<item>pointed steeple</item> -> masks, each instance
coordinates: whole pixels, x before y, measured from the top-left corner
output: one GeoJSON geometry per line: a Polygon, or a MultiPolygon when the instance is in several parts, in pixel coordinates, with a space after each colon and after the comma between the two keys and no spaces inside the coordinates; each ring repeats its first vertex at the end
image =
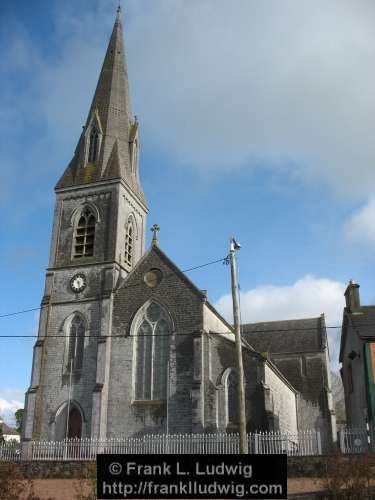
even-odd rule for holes
{"type": "Polygon", "coordinates": [[[138,156],[139,151],[138,134],[139,125],[136,118],[132,116],[129,93],[128,75],[121,20],[121,10],[119,6],[111,36],[89,113],[75,152],[74,157],[56,187],[57,189],[76,185],[86,184],[112,178],[122,178],[144,202],[144,197],[138,175],[138,156]]]}

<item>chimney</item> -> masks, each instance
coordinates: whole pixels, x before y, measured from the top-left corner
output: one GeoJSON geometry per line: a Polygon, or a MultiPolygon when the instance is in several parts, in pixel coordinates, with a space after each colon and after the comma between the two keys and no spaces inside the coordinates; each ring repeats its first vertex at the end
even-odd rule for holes
{"type": "Polygon", "coordinates": [[[354,280],[350,280],[346,290],[344,294],[345,295],[346,303],[346,307],[351,311],[352,311],[359,308],[360,306],[359,285],[354,280]]]}

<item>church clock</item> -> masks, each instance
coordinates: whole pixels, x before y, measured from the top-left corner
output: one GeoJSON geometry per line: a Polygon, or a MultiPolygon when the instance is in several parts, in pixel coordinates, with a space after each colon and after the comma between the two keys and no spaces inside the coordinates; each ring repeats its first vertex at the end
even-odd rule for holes
{"type": "Polygon", "coordinates": [[[71,288],[73,292],[78,293],[84,290],[86,286],[86,278],[84,274],[82,273],[78,273],[71,278],[70,283],[71,288]]]}

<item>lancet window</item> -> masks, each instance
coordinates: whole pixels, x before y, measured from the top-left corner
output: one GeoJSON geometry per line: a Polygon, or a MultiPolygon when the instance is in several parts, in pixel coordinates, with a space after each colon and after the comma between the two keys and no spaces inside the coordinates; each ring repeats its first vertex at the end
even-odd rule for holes
{"type": "Polygon", "coordinates": [[[236,371],[232,368],[225,379],[225,388],[226,404],[227,424],[238,424],[238,409],[237,386],[238,380],[236,371]]]}
{"type": "Polygon", "coordinates": [[[67,364],[66,368],[68,372],[81,369],[83,361],[84,342],[85,332],[85,324],[83,318],[79,315],[75,315],[70,324],[70,327],[68,333],[68,349],[67,364]]]}
{"type": "Polygon", "coordinates": [[[134,391],[134,400],[162,400],[167,398],[168,388],[169,346],[170,336],[172,332],[171,323],[168,315],[164,308],[156,302],[149,303],[140,310],[135,319],[134,358],[134,381],[133,385],[134,391]]]}
{"type": "Polygon", "coordinates": [[[95,126],[92,126],[89,138],[89,143],[88,162],[91,163],[95,163],[97,159],[99,144],[99,135],[98,131],[95,126]]]}
{"type": "Polygon", "coordinates": [[[131,267],[132,263],[134,246],[134,227],[133,223],[131,219],[130,218],[126,226],[125,243],[124,255],[125,263],[131,267]]]}

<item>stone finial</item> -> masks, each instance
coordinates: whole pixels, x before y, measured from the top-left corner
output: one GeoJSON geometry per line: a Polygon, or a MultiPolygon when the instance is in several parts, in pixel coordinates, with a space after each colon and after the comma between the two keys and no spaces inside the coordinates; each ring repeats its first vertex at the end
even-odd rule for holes
{"type": "Polygon", "coordinates": [[[152,233],[153,231],[152,246],[158,246],[158,238],[157,234],[160,230],[160,227],[156,224],[154,224],[151,229],[152,233]]]}

